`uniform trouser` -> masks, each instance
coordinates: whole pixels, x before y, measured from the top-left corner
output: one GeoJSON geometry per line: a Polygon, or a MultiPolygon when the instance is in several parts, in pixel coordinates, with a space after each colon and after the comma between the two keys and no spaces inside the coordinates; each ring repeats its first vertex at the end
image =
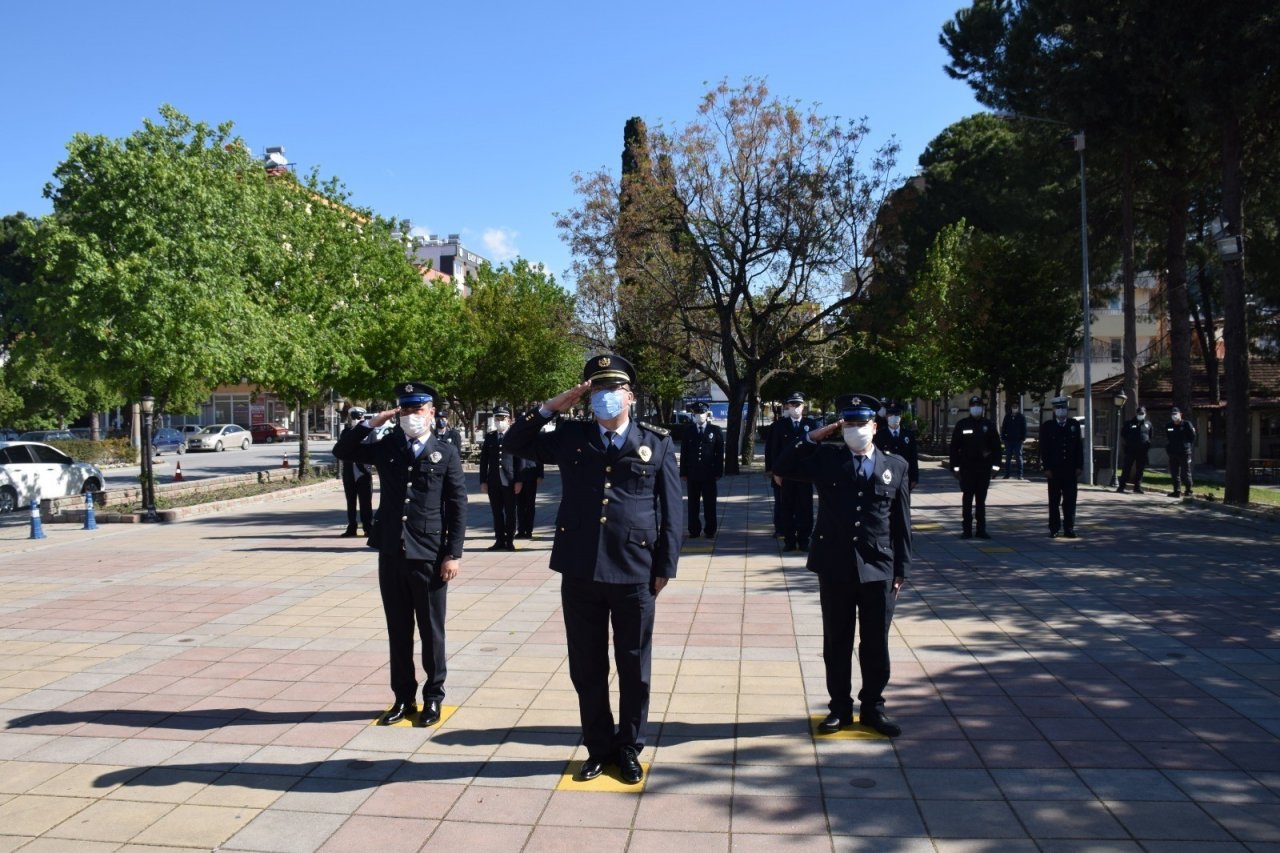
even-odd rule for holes
{"type": "Polygon", "coordinates": [[[885,581],[861,583],[855,576],[835,580],[820,576],[819,583],[823,631],[823,654],[830,711],[844,720],[852,720],[853,700],[851,681],[855,628],[859,638],[858,657],[861,676],[861,688],[857,697],[863,710],[880,709],[884,703],[883,692],[890,678],[888,639],[895,601],[891,583],[885,581]]]}
{"type": "Polygon", "coordinates": [[[521,493],[515,496],[516,500],[517,530],[522,533],[532,533],[535,523],[535,513],[537,490],[537,480],[532,478],[523,482],[521,493]]]}
{"type": "Polygon", "coordinates": [[[783,530],[781,488],[770,478],[770,484],[773,496],[773,515],[774,537],[782,535],[783,530]]]}
{"type": "Polygon", "coordinates": [[[423,694],[425,700],[443,700],[446,672],[445,624],[447,613],[447,584],[440,580],[437,562],[406,559],[403,555],[380,553],[379,558],[379,584],[389,636],[391,687],[397,702],[416,703],[417,681],[413,654],[415,618],[422,646],[422,663],[426,676],[423,694]]]}
{"type": "Polygon", "coordinates": [[[1124,463],[1119,480],[1119,488],[1123,489],[1131,481],[1135,487],[1140,487],[1145,470],[1148,464],[1148,448],[1135,451],[1125,450],[1124,463]]]}
{"type": "Polygon", "coordinates": [[[965,533],[972,533],[975,517],[978,532],[985,532],[985,504],[991,478],[989,470],[968,471],[962,468],[960,475],[960,482],[962,490],[962,528],[965,533]]]}
{"type": "Polygon", "coordinates": [[[807,546],[812,532],[814,515],[814,496],[813,487],[810,483],[784,479],[779,489],[781,508],[781,532],[787,544],[807,546]]]}
{"type": "Polygon", "coordinates": [[[490,482],[488,486],[488,497],[492,514],[495,538],[498,543],[510,543],[514,537],[516,521],[516,497],[513,485],[504,486],[497,482],[490,482]]]}
{"type": "Polygon", "coordinates": [[[1014,476],[1020,479],[1024,476],[1024,465],[1023,442],[1011,442],[1005,446],[1005,460],[1004,475],[1006,478],[1014,476]]]}
{"type": "Polygon", "coordinates": [[[1068,532],[1073,532],[1078,488],[1076,468],[1061,468],[1049,470],[1052,475],[1048,479],[1049,527],[1051,533],[1057,533],[1061,528],[1068,532]]]}
{"type": "Polygon", "coordinates": [[[1180,491],[1180,484],[1189,493],[1193,490],[1193,484],[1191,470],[1191,453],[1174,451],[1168,454],[1170,475],[1173,482],[1173,490],[1176,492],[1180,491]]]}
{"type": "Polygon", "coordinates": [[[714,534],[717,528],[717,482],[715,478],[698,478],[690,477],[686,480],[688,497],[687,507],[689,532],[693,536],[699,536],[705,527],[706,534],[714,534]],[[702,511],[701,517],[705,519],[705,526],[700,518],[700,506],[702,511]]]}
{"type": "Polygon", "coordinates": [[[655,599],[648,583],[615,584],[563,576],[561,596],[567,641],[570,676],[578,696],[584,744],[591,758],[610,759],[623,746],[643,747],[650,697],[652,638],[655,613],[655,599]],[[609,630],[611,624],[620,697],[617,724],[612,713],[609,688],[609,630]]]}
{"type": "Polygon", "coordinates": [[[360,527],[366,531],[370,528],[372,520],[372,478],[367,474],[357,479],[343,476],[343,484],[346,500],[348,527],[354,530],[357,523],[357,504],[360,527]]]}

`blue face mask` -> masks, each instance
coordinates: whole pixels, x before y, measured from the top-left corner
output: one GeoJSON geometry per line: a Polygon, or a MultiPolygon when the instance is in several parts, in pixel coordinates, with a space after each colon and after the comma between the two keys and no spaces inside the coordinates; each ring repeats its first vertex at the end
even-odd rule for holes
{"type": "Polygon", "coordinates": [[[626,392],[618,388],[618,390],[604,390],[593,392],[591,396],[591,406],[594,413],[605,420],[610,420],[618,417],[624,410],[626,406],[626,392]]]}

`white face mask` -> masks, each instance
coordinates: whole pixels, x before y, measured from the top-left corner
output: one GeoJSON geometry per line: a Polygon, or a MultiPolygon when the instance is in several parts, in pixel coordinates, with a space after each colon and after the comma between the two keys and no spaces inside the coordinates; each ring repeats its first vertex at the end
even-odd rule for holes
{"type": "Polygon", "coordinates": [[[799,420],[802,416],[802,406],[791,406],[786,409],[787,416],[794,420],[799,420]]]}
{"type": "Polygon", "coordinates": [[[400,424],[403,431],[411,438],[416,439],[427,432],[431,422],[426,414],[410,414],[400,418],[400,424]]]}
{"type": "Polygon", "coordinates": [[[1182,418],[1183,417],[1179,414],[1172,415],[1172,420],[1175,424],[1181,422],[1182,418]]]}
{"type": "Polygon", "coordinates": [[[969,410],[971,416],[976,417],[981,417],[984,410],[982,406],[971,406],[969,410]]]}
{"type": "Polygon", "coordinates": [[[695,423],[699,426],[705,426],[709,419],[709,415],[704,413],[694,414],[694,419],[695,423]]]}
{"type": "Polygon", "coordinates": [[[495,420],[495,431],[499,433],[504,433],[507,429],[509,425],[509,420],[505,419],[495,420]]]}
{"type": "Polygon", "coordinates": [[[891,429],[898,429],[900,425],[901,421],[901,416],[890,416],[888,419],[888,424],[891,429]]]}
{"type": "Polygon", "coordinates": [[[871,445],[875,427],[870,423],[860,427],[852,426],[843,427],[842,432],[843,438],[847,446],[855,453],[863,454],[871,445]]]}
{"type": "Polygon", "coordinates": [[[1140,422],[1144,421],[1146,416],[1144,413],[1139,413],[1136,415],[1136,419],[1140,422]]]}

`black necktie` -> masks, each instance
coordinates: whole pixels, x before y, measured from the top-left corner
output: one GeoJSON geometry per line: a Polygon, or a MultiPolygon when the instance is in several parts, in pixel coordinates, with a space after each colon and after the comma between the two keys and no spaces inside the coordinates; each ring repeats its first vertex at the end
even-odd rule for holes
{"type": "Polygon", "coordinates": [[[607,456],[611,459],[616,457],[618,449],[614,443],[615,434],[611,431],[605,431],[604,436],[605,448],[607,456]]]}
{"type": "Polygon", "coordinates": [[[866,457],[863,455],[855,455],[854,457],[857,474],[856,475],[856,481],[861,484],[866,478],[864,464],[866,457]]]}

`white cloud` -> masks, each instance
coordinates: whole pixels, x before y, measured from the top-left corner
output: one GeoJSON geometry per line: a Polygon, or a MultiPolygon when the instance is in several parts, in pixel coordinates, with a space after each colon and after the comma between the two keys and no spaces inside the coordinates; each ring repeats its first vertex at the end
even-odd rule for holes
{"type": "Polygon", "coordinates": [[[421,237],[425,238],[430,236],[431,233],[429,229],[425,227],[415,225],[410,228],[410,236],[415,237],[421,237]]]}
{"type": "Polygon", "coordinates": [[[518,256],[519,251],[513,242],[520,232],[504,228],[488,228],[483,232],[482,241],[485,247],[487,256],[499,263],[511,260],[518,256]]]}

